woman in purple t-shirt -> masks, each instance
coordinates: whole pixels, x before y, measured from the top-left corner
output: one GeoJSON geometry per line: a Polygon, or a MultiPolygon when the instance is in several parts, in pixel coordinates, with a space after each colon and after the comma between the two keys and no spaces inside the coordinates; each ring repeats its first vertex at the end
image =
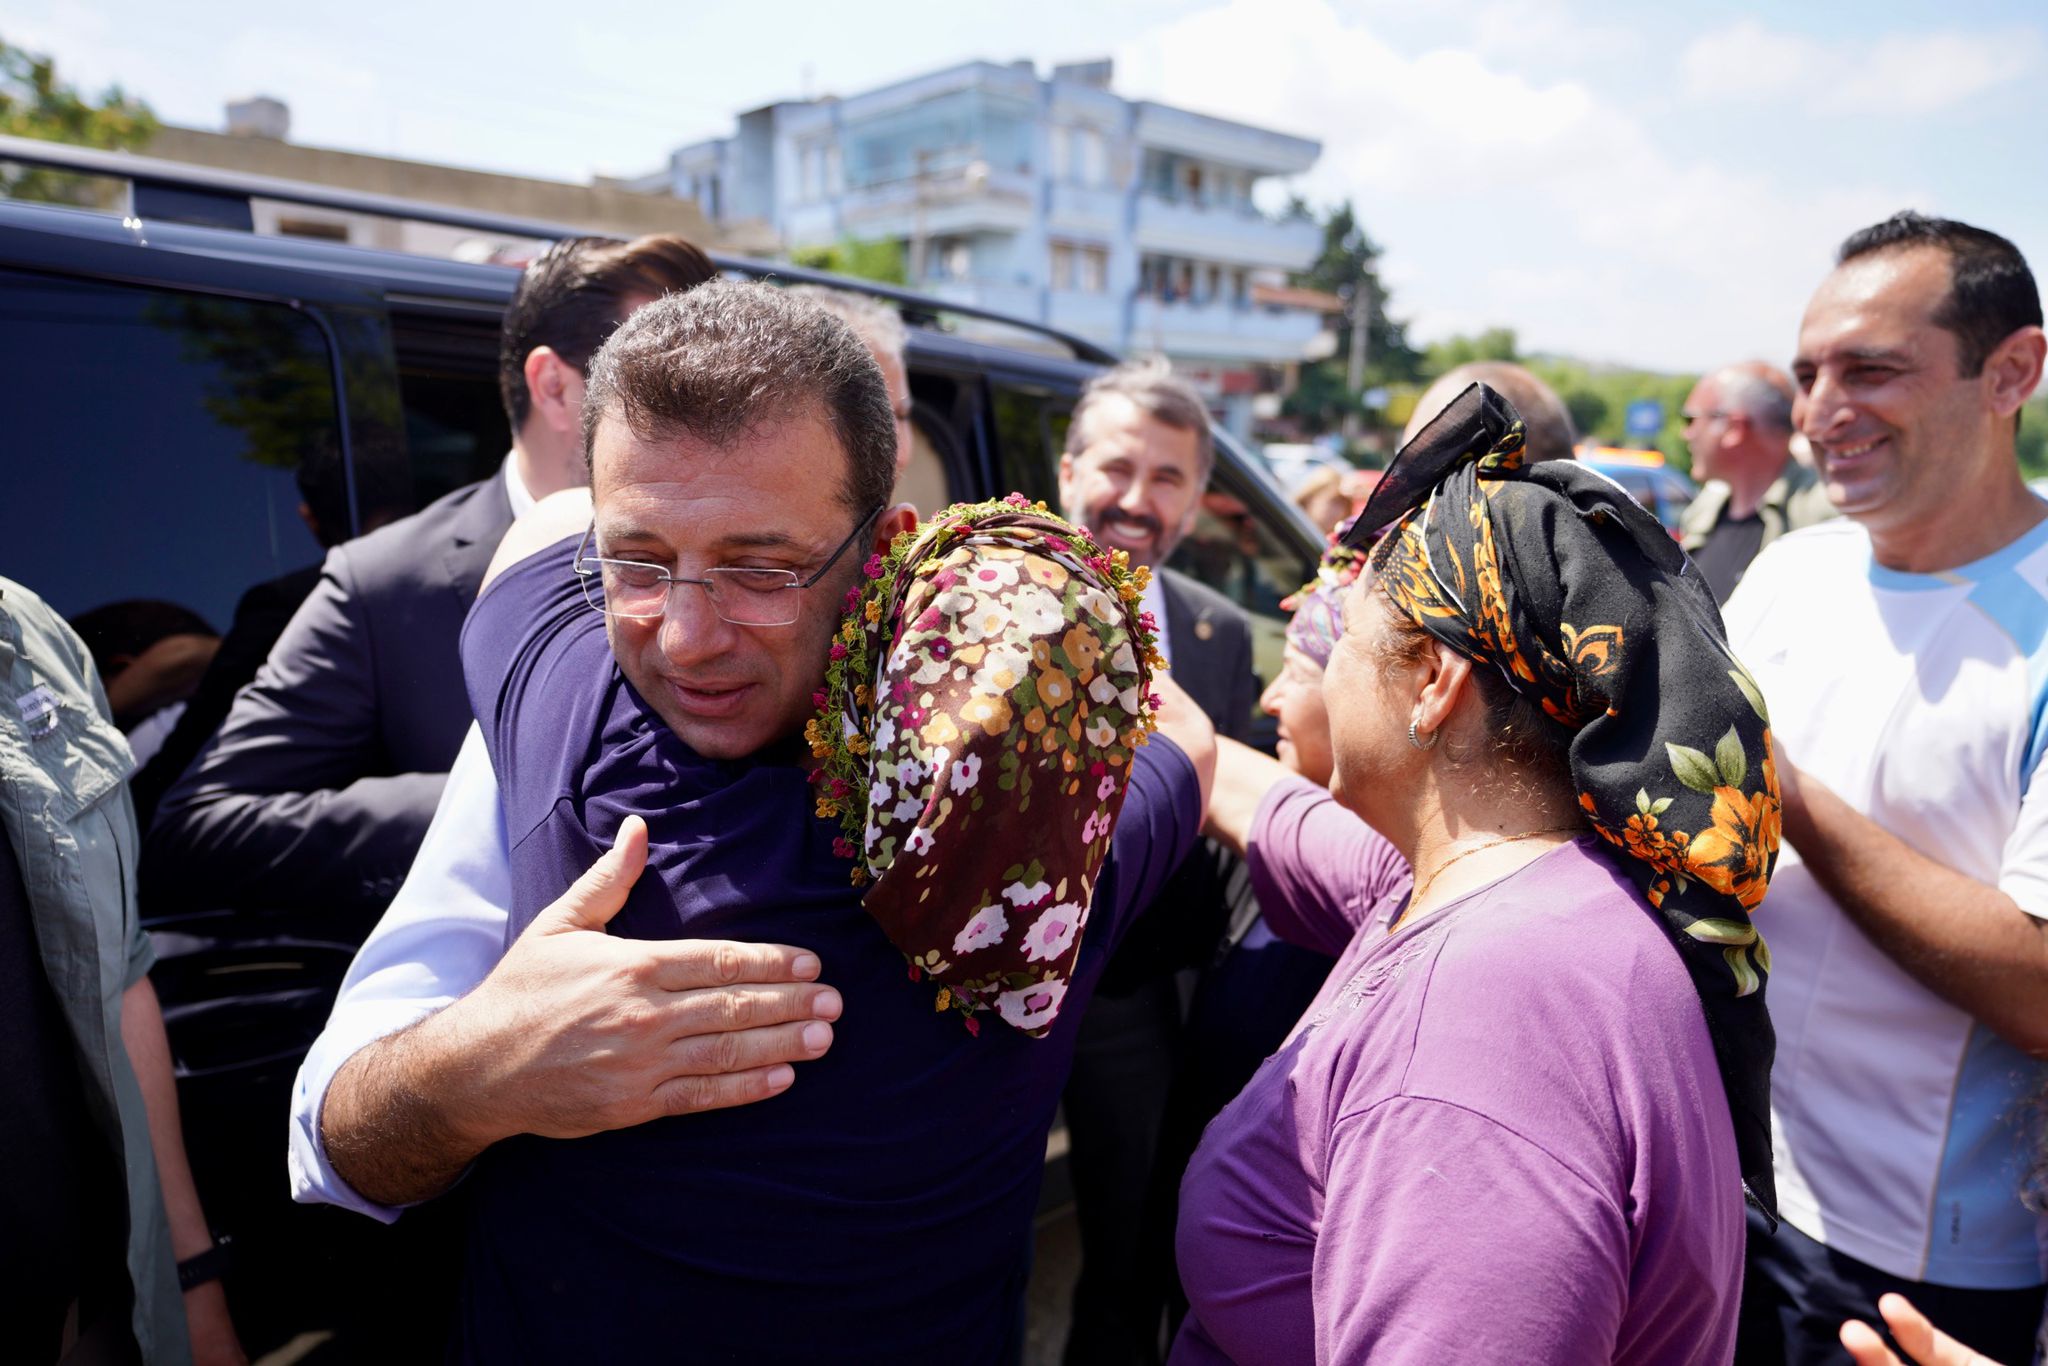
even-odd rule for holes
{"type": "Polygon", "coordinates": [[[1343,632],[1323,680],[1337,772],[1334,797],[1238,745],[1228,748],[1211,806],[1210,829],[1247,852],[1260,902],[1277,933],[1341,958],[1291,1038],[1209,1128],[1183,1182],[1177,1253],[1191,1307],[1173,1361],[1727,1362],[1732,1355],[1742,1265],[1745,1193],[1769,1209],[1767,957],[1749,921],[1777,851],[1777,794],[1762,700],[1725,645],[1716,606],[1679,551],[1627,495],[1567,461],[1524,465],[1520,420],[1491,390],[1475,385],[1402,452],[1348,538],[1357,547],[1393,523],[1345,604],[1343,632]]]}

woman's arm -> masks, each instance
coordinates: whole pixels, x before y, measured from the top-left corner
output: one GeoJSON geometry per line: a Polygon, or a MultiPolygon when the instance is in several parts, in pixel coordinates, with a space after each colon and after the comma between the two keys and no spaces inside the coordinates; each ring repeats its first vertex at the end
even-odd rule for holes
{"type": "Polygon", "coordinates": [[[1218,736],[1213,787],[1210,797],[1205,832],[1240,855],[1245,855],[1258,809],[1272,787],[1294,775],[1276,760],[1236,740],[1218,736]]]}

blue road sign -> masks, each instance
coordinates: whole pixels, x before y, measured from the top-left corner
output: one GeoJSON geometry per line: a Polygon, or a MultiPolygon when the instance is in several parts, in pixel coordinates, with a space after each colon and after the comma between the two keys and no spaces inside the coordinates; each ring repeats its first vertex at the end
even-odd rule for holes
{"type": "Polygon", "coordinates": [[[1625,410],[1625,424],[1627,433],[1634,437],[1654,437],[1662,430],[1664,423],[1664,406],[1661,401],[1653,399],[1643,399],[1631,402],[1625,410]]]}

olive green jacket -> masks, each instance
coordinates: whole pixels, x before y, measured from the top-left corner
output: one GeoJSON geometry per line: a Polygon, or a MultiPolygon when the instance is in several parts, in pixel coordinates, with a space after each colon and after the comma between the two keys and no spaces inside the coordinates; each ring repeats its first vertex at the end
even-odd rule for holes
{"type": "MultiPolygon", "coordinates": [[[[1760,550],[1788,532],[1838,516],[1813,470],[1789,458],[1783,474],[1767,489],[1757,512],[1764,525],[1760,550]]],[[[1688,554],[1697,551],[1724,515],[1732,492],[1729,484],[1711,479],[1701,489],[1681,518],[1681,544],[1688,554]]]]}
{"type": "MultiPolygon", "coordinates": [[[[153,1365],[190,1361],[186,1324],[144,1103],[121,1037],[123,993],[147,974],[155,957],[139,922],[134,882],[138,836],[126,779],[134,764],[127,741],[114,726],[105,695],[84,645],[56,613],[22,586],[0,577],[0,830],[14,847],[45,971],[78,1047],[89,1107],[126,1172],[128,1243],[126,1263],[134,1290],[133,1329],[142,1360],[153,1365]]],[[[32,1174],[7,1173],[1,1179],[32,1179],[32,1174]]]]}

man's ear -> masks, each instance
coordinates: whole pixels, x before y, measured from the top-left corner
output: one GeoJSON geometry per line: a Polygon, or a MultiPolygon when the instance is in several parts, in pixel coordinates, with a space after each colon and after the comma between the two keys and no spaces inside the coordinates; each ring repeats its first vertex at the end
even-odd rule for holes
{"type": "Polygon", "coordinates": [[[2042,377],[2044,357],[2048,357],[2048,336],[2042,328],[2029,326],[2017,330],[2000,343],[1986,360],[1983,373],[1992,407],[2002,418],[2016,414],[2032,393],[2042,377]]]}
{"type": "Polygon", "coordinates": [[[523,373],[530,400],[530,420],[539,420],[559,436],[572,439],[580,436],[581,412],[584,390],[584,376],[549,347],[539,346],[529,353],[524,364],[523,373]]]}

